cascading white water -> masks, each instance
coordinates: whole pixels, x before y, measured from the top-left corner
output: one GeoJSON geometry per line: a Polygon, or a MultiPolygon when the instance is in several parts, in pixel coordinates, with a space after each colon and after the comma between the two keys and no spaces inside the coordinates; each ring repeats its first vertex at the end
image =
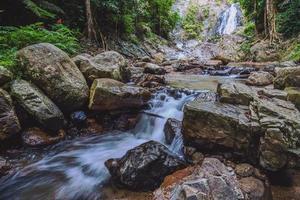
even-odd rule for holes
{"type": "Polygon", "coordinates": [[[216,33],[220,35],[229,35],[233,33],[241,23],[241,13],[240,8],[238,4],[232,4],[231,6],[222,13],[219,19],[219,23],[217,27],[216,33]]]}
{"type": "MultiPolygon", "coordinates": [[[[71,141],[67,141],[58,145],[47,155],[41,160],[24,168],[14,175],[2,178],[0,181],[0,199],[21,200],[51,199],[60,200],[92,200],[99,199],[101,195],[101,188],[109,178],[109,174],[104,165],[105,161],[111,158],[117,158],[121,157],[130,149],[150,140],[155,140],[164,143],[164,135],[163,128],[165,123],[168,118],[174,118],[182,121],[183,115],[182,109],[185,103],[195,98],[195,94],[187,95],[181,92],[177,92],[174,97],[168,94],[167,89],[156,93],[154,97],[150,102],[150,109],[146,110],[139,121],[135,129],[127,133],[119,132],[109,133],[105,135],[86,138],[81,138],[71,141]]],[[[176,137],[170,149],[179,154],[182,146],[182,137],[176,137]]]]}

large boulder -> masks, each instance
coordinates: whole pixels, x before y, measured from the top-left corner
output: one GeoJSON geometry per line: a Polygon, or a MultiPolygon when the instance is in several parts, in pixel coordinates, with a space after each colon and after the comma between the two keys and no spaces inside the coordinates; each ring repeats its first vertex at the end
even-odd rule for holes
{"type": "Polygon", "coordinates": [[[223,163],[218,160],[214,158],[205,158],[201,166],[197,166],[189,170],[183,170],[179,172],[175,172],[172,176],[174,177],[169,176],[165,179],[161,187],[154,192],[154,200],[167,200],[171,199],[182,200],[232,200],[245,199],[242,191],[236,176],[232,169],[226,167],[223,163]]]}
{"type": "Polygon", "coordinates": [[[234,105],[215,102],[202,102],[197,100],[187,103],[184,109],[183,130],[184,143],[189,146],[193,146],[200,149],[214,149],[214,147],[220,147],[246,153],[253,142],[254,135],[257,128],[256,124],[252,124],[250,120],[247,116],[248,111],[244,109],[234,105]]]}
{"type": "Polygon", "coordinates": [[[132,86],[127,85],[121,82],[111,79],[95,79],[91,87],[90,94],[89,110],[93,110],[102,111],[107,111],[121,109],[135,108],[139,108],[147,104],[147,101],[151,98],[151,93],[147,90],[140,87],[132,86]]]}
{"type": "Polygon", "coordinates": [[[248,86],[244,84],[240,83],[230,82],[232,83],[228,83],[220,84],[219,83],[217,91],[220,97],[220,101],[224,103],[235,104],[244,105],[248,106],[255,96],[255,92],[248,86]]]}
{"type": "Polygon", "coordinates": [[[24,80],[15,80],[11,86],[11,94],[21,107],[34,119],[38,122],[45,128],[51,130],[56,131],[64,127],[64,115],[54,103],[39,89],[34,85],[24,80]]]}
{"type": "Polygon", "coordinates": [[[271,85],[273,83],[273,79],[274,79],[273,75],[268,72],[265,72],[261,71],[259,72],[252,72],[248,78],[249,79],[245,82],[249,85],[258,86],[264,86],[271,85]]]}
{"type": "Polygon", "coordinates": [[[125,59],[122,55],[117,52],[113,51],[108,51],[97,55],[94,57],[89,56],[91,55],[86,54],[82,54],[77,56],[73,58],[73,60],[77,65],[82,73],[83,73],[85,77],[89,82],[93,82],[96,79],[103,78],[107,78],[114,79],[122,81],[122,80],[126,81],[127,78],[128,80],[127,69],[127,63],[125,59]]]}
{"type": "Polygon", "coordinates": [[[277,89],[283,89],[286,87],[296,87],[300,86],[299,82],[295,81],[298,80],[299,80],[300,72],[300,66],[296,66],[298,67],[293,67],[277,68],[276,71],[276,76],[274,80],[274,87],[277,89]]]}
{"type": "Polygon", "coordinates": [[[10,96],[5,90],[1,89],[0,90],[0,140],[3,140],[15,135],[16,134],[21,130],[20,124],[15,112],[14,109],[12,100],[10,96]]]}
{"type": "MultiPolygon", "coordinates": [[[[271,199],[270,187],[267,179],[262,177],[258,177],[255,172],[242,177],[235,173],[231,167],[227,166],[217,159],[215,158],[205,158],[201,165],[197,165],[180,170],[166,177],[160,188],[154,191],[154,200],[168,200],[172,199],[181,200],[236,200],[240,199],[249,200],[267,200],[271,199]]],[[[259,170],[252,167],[252,171],[256,171],[260,173],[259,170]]]]}
{"type": "Polygon", "coordinates": [[[150,141],[139,146],[133,149],[128,151],[122,158],[118,159],[111,159],[105,162],[106,167],[108,168],[113,180],[121,186],[134,190],[141,190],[146,191],[156,189],[160,185],[164,178],[166,176],[186,166],[185,162],[168,150],[168,148],[163,145],[159,143],[154,141],[150,141]]]}
{"type": "Polygon", "coordinates": [[[2,85],[12,80],[13,76],[13,75],[9,70],[2,66],[0,66],[0,85],[2,85]]]}
{"type": "Polygon", "coordinates": [[[51,44],[46,43],[42,43],[26,47],[20,50],[17,55],[21,65],[23,67],[26,74],[34,84],[39,86],[46,94],[51,99],[62,109],[66,111],[72,111],[78,109],[83,106],[87,102],[88,98],[88,87],[86,81],[81,73],[75,64],[70,58],[67,54],[58,48],[51,44]]]}
{"type": "Polygon", "coordinates": [[[289,167],[294,167],[299,166],[300,156],[298,152],[299,147],[300,129],[300,112],[296,109],[295,105],[290,102],[274,98],[272,99],[256,99],[252,102],[250,106],[251,114],[251,119],[256,121],[264,132],[260,137],[259,150],[259,161],[261,166],[268,170],[277,171],[289,167]]]}

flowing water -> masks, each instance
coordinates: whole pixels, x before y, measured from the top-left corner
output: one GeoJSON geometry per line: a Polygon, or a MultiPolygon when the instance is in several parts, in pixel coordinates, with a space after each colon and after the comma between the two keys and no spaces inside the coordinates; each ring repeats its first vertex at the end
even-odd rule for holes
{"type": "MultiPolygon", "coordinates": [[[[145,110],[145,114],[142,115],[135,129],[128,132],[115,132],[104,135],[77,139],[60,143],[47,155],[42,159],[22,169],[12,176],[5,177],[0,180],[0,199],[19,200],[54,200],[92,200],[101,198],[101,189],[109,178],[109,174],[104,165],[105,161],[111,158],[117,158],[122,156],[130,149],[150,140],[155,140],[164,143],[164,135],[163,128],[168,118],[174,118],[178,120],[182,120],[183,116],[182,110],[185,103],[195,98],[196,93],[191,93],[175,92],[171,95],[166,89],[156,93],[153,98],[149,103],[150,109],[145,110]]],[[[171,150],[180,155],[181,154],[182,138],[177,136],[170,148],[171,150]]]]}
{"type": "Polygon", "coordinates": [[[237,28],[239,26],[241,26],[242,20],[242,13],[240,8],[238,4],[232,4],[231,6],[222,13],[218,21],[217,30],[216,28],[216,33],[220,35],[229,35],[233,33],[237,28]]]}

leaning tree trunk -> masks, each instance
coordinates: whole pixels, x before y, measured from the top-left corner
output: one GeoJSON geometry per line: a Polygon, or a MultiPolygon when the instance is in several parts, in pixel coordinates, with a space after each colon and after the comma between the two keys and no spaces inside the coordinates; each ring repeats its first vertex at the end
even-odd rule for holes
{"type": "Polygon", "coordinates": [[[265,33],[266,37],[268,37],[271,43],[275,41],[274,40],[278,39],[278,34],[276,30],[276,12],[275,5],[273,0],[266,0],[265,13],[264,25],[265,33]]]}
{"type": "Polygon", "coordinates": [[[91,6],[91,1],[89,0],[85,0],[86,14],[86,35],[88,40],[92,42],[93,41],[98,43],[98,41],[97,34],[93,17],[91,6]]]}

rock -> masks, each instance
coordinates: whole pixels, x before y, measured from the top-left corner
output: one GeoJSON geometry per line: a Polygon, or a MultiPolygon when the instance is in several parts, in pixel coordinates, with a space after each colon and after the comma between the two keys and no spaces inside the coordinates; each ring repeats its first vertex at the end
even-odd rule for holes
{"type": "Polygon", "coordinates": [[[232,169],[228,168],[222,163],[218,159],[212,158],[205,158],[201,166],[197,166],[193,169],[187,170],[187,172],[182,171],[181,173],[177,172],[165,178],[165,179],[161,187],[154,192],[154,200],[167,200],[171,199],[182,200],[231,200],[244,199],[244,195],[239,184],[235,174],[232,171],[232,169]]]}
{"type": "Polygon", "coordinates": [[[259,72],[252,72],[248,78],[249,79],[245,82],[249,85],[258,86],[264,86],[271,85],[273,82],[274,77],[269,72],[265,72],[261,71],[259,72]]]}
{"type": "Polygon", "coordinates": [[[145,56],[140,59],[142,62],[152,62],[152,60],[149,56],[145,56]]]}
{"type": "Polygon", "coordinates": [[[229,83],[219,84],[218,87],[217,91],[220,97],[220,101],[224,103],[234,104],[245,105],[249,105],[255,96],[255,93],[251,88],[246,85],[241,83],[236,83],[233,82],[229,83]]]}
{"type": "Polygon", "coordinates": [[[196,164],[202,163],[205,157],[202,153],[198,152],[196,152],[192,155],[192,159],[191,157],[193,163],[196,164]]]}
{"type": "Polygon", "coordinates": [[[26,112],[34,119],[38,122],[45,128],[50,130],[57,131],[62,128],[63,128],[64,124],[64,115],[54,103],[40,90],[34,85],[24,80],[15,80],[11,86],[11,95],[26,112]]]}
{"type": "Polygon", "coordinates": [[[180,131],[181,133],[181,122],[175,119],[169,118],[166,123],[164,127],[164,131],[165,135],[166,144],[171,144],[176,135],[181,134],[180,131]]]}
{"type": "Polygon", "coordinates": [[[85,113],[86,112],[80,111],[76,111],[78,112],[73,112],[70,117],[72,121],[75,125],[81,125],[85,123],[87,119],[87,117],[85,113]]]}
{"type": "Polygon", "coordinates": [[[267,41],[263,40],[263,41],[257,43],[250,48],[250,52],[255,61],[260,62],[265,62],[269,61],[280,60],[280,56],[278,52],[279,52],[276,48],[276,47],[272,45],[267,41]]]}
{"type": "Polygon", "coordinates": [[[1,86],[8,82],[12,80],[13,76],[13,75],[9,70],[2,66],[0,66],[0,86],[1,86]]]}
{"type": "Polygon", "coordinates": [[[299,111],[300,109],[300,88],[292,87],[287,87],[289,88],[285,88],[285,90],[287,93],[287,100],[290,101],[295,104],[295,105],[298,109],[299,111]]]}
{"type": "Polygon", "coordinates": [[[10,162],[5,159],[1,157],[0,158],[0,177],[7,175],[12,168],[12,166],[10,162]]]}
{"type": "Polygon", "coordinates": [[[300,75],[297,75],[291,74],[287,76],[284,81],[285,81],[285,87],[300,87],[300,75]]]}
{"type": "Polygon", "coordinates": [[[277,74],[274,80],[274,88],[279,89],[283,89],[286,87],[298,87],[296,86],[291,85],[292,77],[295,77],[300,76],[300,66],[296,66],[298,67],[293,67],[277,68],[276,71],[277,71],[276,74],[277,74]],[[288,77],[291,76],[291,78],[288,77]]]}
{"type": "Polygon", "coordinates": [[[132,149],[127,152],[126,155],[119,159],[111,159],[105,162],[105,164],[109,171],[111,175],[113,180],[121,186],[125,187],[132,190],[141,190],[146,191],[156,189],[160,185],[164,178],[166,176],[186,166],[185,162],[168,150],[168,148],[161,144],[154,141],[150,141],[132,149]]]}
{"type": "Polygon", "coordinates": [[[223,55],[218,55],[214,57],[213,60],[218,60],[222,61],[223,66],[224,65],[228,65],[227,64],[233,61],[230,59],[230,58],[223,55]]]}
{"type": "Polygon", "coordinates": [[[267,200],[268,194],[262,181],[252,177],[249,177],[245,178],[241,178],[243,179],[239,180],[240,186],[245,196],[245,199],[254,200],[263,200],[263,199],[267,200]]]}
{"type": "Polygon", "coordinates": [[[0,140],[4,140],[13,136],[17,134],[21,129],[19,121],[14,110],[13,103],[11,98],[9,94],[4,90],[0,88],[0,140]]]}
{"type": "Polygon", "coordinates": [[[23,143],[28,146],[35,147],[45,146],[54,144],[60,141],[65,138],[65,133],[63,130],[59,130],[56,136],[52,136],[40,129],[35,127],[36,128],[31,128],[23,132],[22,135],[23,143]]]}
{"type": "Polygon", "coordinates": [[[73,61],[69,57],[66,53],[51,44],[45,43],[40,43],[42,44],[37,44],[26,47],[20,50],[17,55],[21,65],[23,67],[26,74],[34,84],[39,86],[43,90],[47,96],[51,99],[62,109],[66,111],[72,111],[81,108],[87,102],[88,98],[88,87],[86,81],[81,73],[73,61]]]}
{"type": "Polygon", "coordinates": [[[125,84],[115,80],[109,79],[96,79],[91,87],[90,94],[90,98],[89,109],[92,110],[103,111],[107,111],[121,109],[136,108],[140,108],[145,105],[146,105],[151,96],[150,92],[140,87],[132,86],[125,85],[125,84]]]}
{"type": "Polygon", "coordinates": [[[274,98],[272,99],[256,99],[250,104],[251,116],[252,120],[256,120],[259,125],[264,132],[264,134],[260,136],[259,151],[260,152],[259,157],[260,165],[267,170],[276,171],[280,170],[286,167],[291,166],[294,161],[290,160],[291,153],[298,161],[300,157],[296,150],[299,148],[298,140],[300,133],[300,113],[292,103],[274,98]]]}
{"type": "Polygon", "coordinates": [[[254,167],[252,165],[245,163],[241,164],[240,164],[236,166],[235,171],[238,176],[243,177],[248,177],[253,175],[254,173],[254,167]]]}
{"type": "Polygon", "coordinates": [[[73,61],[76,63],[80,70],[88,81],[92,83],[95,79],[104,78],[109,78],[118,80],[123,81],[121,80],[127,79],[126,71],[127,65],[125,58],[120,54],[118,52],[112,51],[108,51],[97,55],[94,57],[89,57],[86,55],[79,55],[73,58],[73,61]]]}
{"type": "Polygon", "coordinates": [[[155,62],[159,64],[159,63],[163,63],[163,62],[165,59],[165,57],[163,53],[156,53],[152,55],[152,56],[155,61],[155,62]]]}
{"type": "Polygon", "coordinates": [[[139,86],[143,87],[154,88],[165,85],[166,83],[165,77],[161,75],[146,74],[142,75],[142,76],[135,80],[135,83],[139,86]]]}
{"type": "Polygon", "coordinates": [[[286,91],[278,90],[279,89],[265,88],[252,88],[256,90],[258,95],[260,95],[270,98],[275,98],[283,100],[287,100],[287,95],[288,95],[286,91]]]}
{"type": "Polygon", "coordinates": [[[162,75],[166,74],[166,70],[164,68],[152,63],[146,63],[144,67],[144,73],[154,74],[158,75],[162,75]]]}
{"type": "Polygon", "coordinates": [[[215,147],[220,147],[227,148],[241,152],[245,152],[250,147],[254,133],[255,128],[247,116],[247,111],[239,107],[233,105],[216,102],[205,102],[194,101],[187,103],[184,109],[183,130],[183,136],[185,145],[193,146],[199,149],[207,149],[211,150],[215,147]]]}

